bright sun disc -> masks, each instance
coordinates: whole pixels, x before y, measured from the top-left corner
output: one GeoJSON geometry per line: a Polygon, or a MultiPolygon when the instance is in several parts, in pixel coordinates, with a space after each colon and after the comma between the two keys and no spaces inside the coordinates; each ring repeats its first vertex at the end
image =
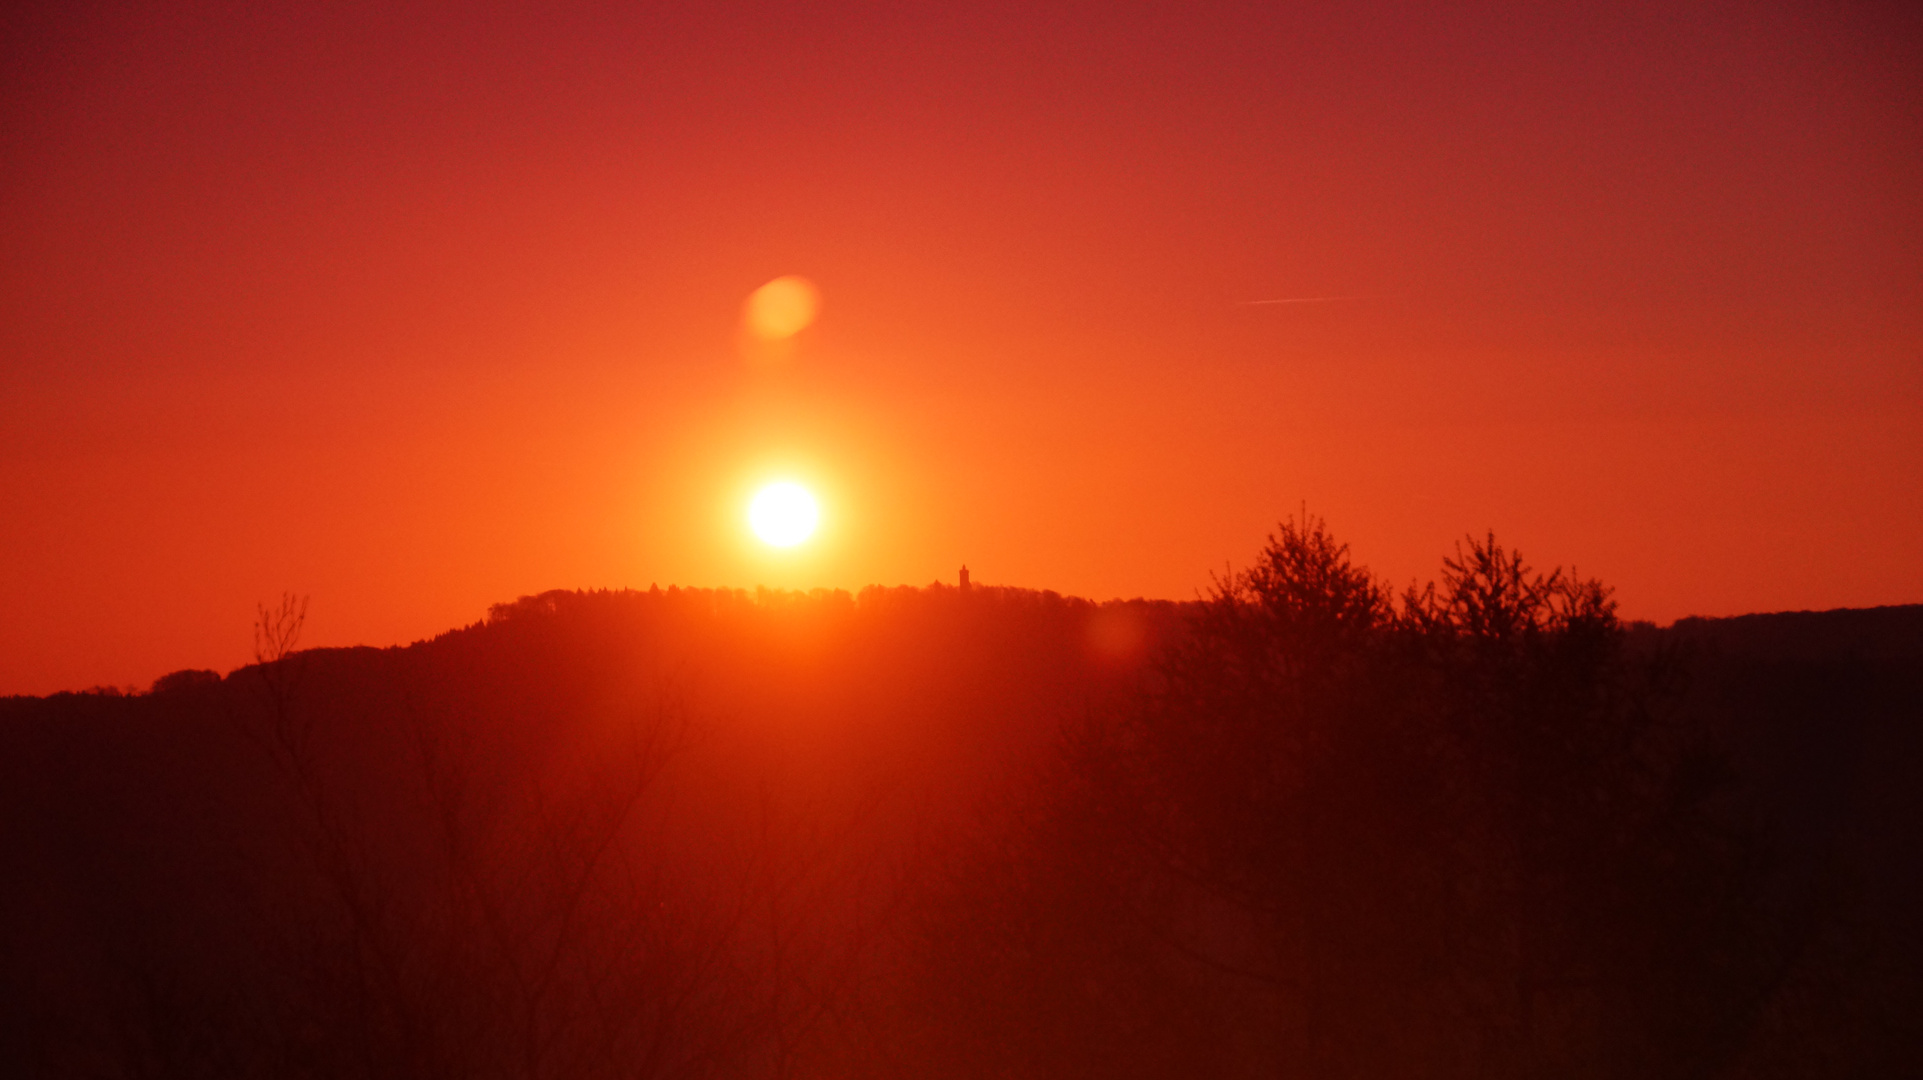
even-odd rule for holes
{"type": "Polygon", "coordinates": [[[791,547],[804,541],[815,531],[819,518],[818,507],[812,495],[800,485],[790,482],[779,482],[765,487],[754,497],[748,512],[750,525],[757,536],[768,544],[779,547],[791,547]]]}

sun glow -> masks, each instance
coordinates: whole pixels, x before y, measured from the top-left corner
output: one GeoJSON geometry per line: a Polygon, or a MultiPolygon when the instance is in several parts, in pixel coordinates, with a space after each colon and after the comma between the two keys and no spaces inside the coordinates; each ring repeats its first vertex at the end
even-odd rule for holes
{"type": "Polygon", "coordinates": [[[778,547],[792,547],[808,539],[814,532],[819,521],[819,509],[814,497],[799,484],[784,481],[768,485],[757,493],[748,508],[748,519],[753,532],[767,544],[778,547]]]}

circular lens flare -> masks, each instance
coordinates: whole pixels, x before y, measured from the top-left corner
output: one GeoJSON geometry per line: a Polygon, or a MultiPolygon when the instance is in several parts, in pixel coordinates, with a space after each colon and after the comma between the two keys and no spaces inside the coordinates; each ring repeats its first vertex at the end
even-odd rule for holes
{"type": "Polygon", "coordinates": [[[792,482],[778,482],[763,488],[752,500],[748,512],[749,522],[754,533],[764,542],[777,547],[792,547],[806,540],[815,530],[819,520],[819,511],[816,501],[806,489],[792,482]]]}
{"type": "Polygon", "coordinates": [[[811,282],[800,276],[785,276],[769,282],[753,292],[745,305],[744,316],[749,331],[757,338],[769,342],[785,340],[795,335],[814,321],[820,304],[819,292],[811,282]]]}

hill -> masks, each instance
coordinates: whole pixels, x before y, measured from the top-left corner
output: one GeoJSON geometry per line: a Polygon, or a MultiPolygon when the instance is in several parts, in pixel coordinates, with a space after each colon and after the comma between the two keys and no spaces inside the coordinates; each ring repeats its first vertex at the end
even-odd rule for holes
{"type": "MultiPolygon", "coordinates": [[[[806,594],[688,590],[545,594],[496,607],[484,622],[406,647],[309,650],[226,674],[169,675],[149,694],[0,699],[0,851],[5,1055],[42,1075],[605,1075],[1266,1074],[1296,1029],[1291,991],[1263,984],[1266,942],[1234,890],[1201,885],[1215,864],[1189,860],[1169,879],[1146,789],[1107,779],[1088,748],[1171,700],[1171,667],[1206,632],[1210,603],[1092,602],[1033,591],[937,588],[806,594]]],[[[1696,832],[1661,849],[1687,898],[1718,897],[1710,926],[1743,962],[1638,968],[1632,980],[1689,978],[1715,1015],[1686,1038],[1590,1009],[1586,990],[1536,1024],[1617,1024],[1729,1076],[1870,1070],[1917,1057],[1900,1005],[1920,998],[1914,912],[1922,909],[1917,717],[1923,716],[1923,607],[1748,616],[1630,629],[1624,655],[1683,767],[1662,775],[1705,792],[1690,820],[1745,848],[1711,858],[1696,832]]],[[[1316,834],[1346,837],[1324,895],[1374,896],[1413,859],[1366,822],[1316,834]]],[[[1346,791],[1369,791],[1390,752],[1370,741],[1359,764],[1327,763],[1346,791]]],[[[1462,1026],[1515,1023],[1513,1006],[1450,994],[1462,1026]]],[[[1415,1003],[1445,1000],[1386,968],[1365,985],[1415,1003]]],[[[1193,779],[1225,804],[1238,768],[1224,758],[1193,779]]],[[[1528,1073],[1528,1063],[1488,1057],[1425,1073],[1528,1073]]],[[[1330,931],[1387,942],[1379,916],[1349,912],[1330,931]]],[[[1574,1030],[1532,1035],[1533,1054],[1589,1044],[1574,1030]]],[[[1458,885],[1495,864],[1479,856],[1443,867],[1458,885]]],[[[1218,825],[1193,852],[1268,827],[1218,825]]],[[[1322,1074],[1363,1052],[1337,1039],[1322,1074]]],[[[1448,953],[1458,973],[1507,968],[1448,953]]]]}

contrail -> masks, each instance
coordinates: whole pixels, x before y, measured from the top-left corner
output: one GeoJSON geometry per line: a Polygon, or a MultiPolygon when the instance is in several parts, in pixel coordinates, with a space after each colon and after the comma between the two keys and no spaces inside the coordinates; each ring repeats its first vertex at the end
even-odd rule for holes
{"type": "Polygon", "coordinates": [[[1254,300],[1239,302],[1243,306],[1321,303],[1366,299],[1366,296],[1314,296],[1287,298],[1254,300]]]}

